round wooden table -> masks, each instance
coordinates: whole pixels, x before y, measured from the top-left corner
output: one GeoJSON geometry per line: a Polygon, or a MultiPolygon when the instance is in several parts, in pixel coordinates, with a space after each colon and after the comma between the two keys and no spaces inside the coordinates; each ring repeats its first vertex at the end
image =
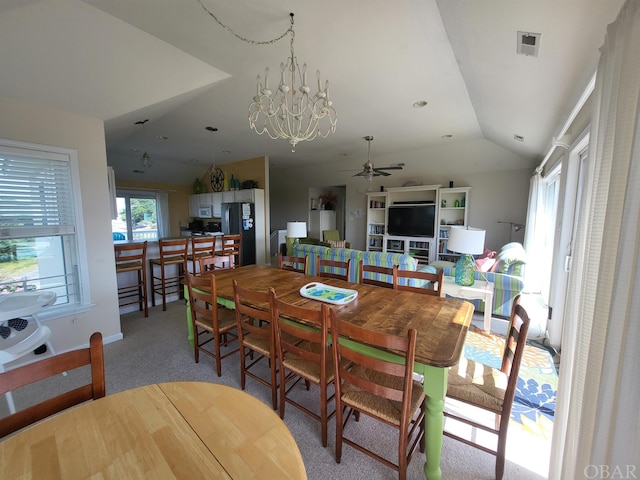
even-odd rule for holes
{"type": "Polygon", "coordinates": [[[25,429],[0,442],[0,464],[5,478],[73,479],[94,477],[98,478],[219,479],[307,479],[299,449],[288,428],[274,411],[258,399],[240,390],[218,384],[199,382],[174,382],[149,385],[121,392],[68,410],[25,429]]]}

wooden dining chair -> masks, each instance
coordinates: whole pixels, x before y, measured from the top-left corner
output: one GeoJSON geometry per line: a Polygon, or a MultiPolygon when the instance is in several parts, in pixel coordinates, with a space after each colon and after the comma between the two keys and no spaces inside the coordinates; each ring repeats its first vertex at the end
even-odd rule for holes
{"type": "Polygon", "coordinates": [[[211,256],[199,259],[200,267],[200,274],[215,271],[227,270],[235,268],[235,259],[233,255],[220,255],[216,254],[211,256]]]}
{"type": "Polygon", "coordinates": [[[74,389],[53,397],[4,417],[0,418],[0,438],[77,404],[90,400],[95,400],[105,396],[105,380],[102,336],[99,331],[91,334],[89,347],[71,351],[60,354],[4,372],[0,373],[0,395],[56,375],[89,365],[91,366],[91,382],[74,389]]]}
{"type": "Polygon", "coordinates": [[[445,407],[444,416],[494,434],[498,437],[497,448],[493,449],[453,433],[445,428],[443,434],[496,456],[495,476],[496,480],[501,480],[504,472],[507,431],[518,379],[519,370],[526,343],[530,319],[525,309],[519,303],[519,294],[514,300],[505,342],[501,365],[499,369],[462,357],[457,365],[449,369],[447,393],[446,397],[495,414],[495,424],[488,425],[457,414],[445,407]]]}
{"type": "Polygon", "coordinates": [[[220,352],[222,348],[227,348],[239,339],[236,331],[237,326],[235,314],[233,310],[219,307],[217,301],[216,278],[214,274],[197,276],[187,272],[186,276],[188,289],[194,342],[194,361],[199,364],[199,353],[201,352],[214,358],[216,363],[216,372],[219,378],[222,373],[221,360],[239,352],[239,348],[227,350],[224,354],[220,352]],[[213,349],[204,347],[213,341],[213,349]]]}
{"type": "Polygon", "coordinates": [[[400,270],[398,266],[393,266],[393,283],[394,289],[399,290],[411,291],[417,293],[435,296],[441,296],[442,292],[443,276],[443,269],[436,273],[407,270],[400,270]]]}
{"type": "Polygon", "coordinates": [[[191,236],[191,252],[189,253],[189,257],[192,267],[191,273],[196,274],[198,273],[198,268],[200,264],[200,259],[209,258],[214,255],[215,250],[216,236],[191,236]]]}
{"type": "Polygon", "coordinates": [[[286,256],[279,252],[278,257],[278,265],[280,269],[300,272],[301,273],[306,273],[307,261],[307,257],[286,256]]]}
{"type": "MultiPolygon", "coordinates": [[[[333,400],[334,395],[328,396],[328,387],[334,380],[333,360],[328,338],[328,305],[323,303],[319,309],[309,309],[282,301],[272,292],[271,318],[275,328],[275,337],[279,361],[280,385],[280,417],[284,419],[286,402],[321,422],[321,439],[323,447],[327,447],[327,422],[335,413],[335,408],[328,414],[328,403],[333,400]],[[311,383],[318,386],[320,391],[319,414],[306,406],[306,399],[304,404],[296,401],[290,393],[301,380],[308,391],[311,383]],[[296,322],[284,318],[296,318],[296,322]]],[[[317,398],[314,393],[313,401],[317,398]]]]}
{"type": "Polygon", "coordinates": [[[277,398],[278,387],[277,372],[277,355],[274,335],[275,331],[271,317],[271,294],[272,288],[267,291],[256,291],[238,285],[237,281],[233,279],[234,302],[240,353],[240,364],[241,388],[245,391],[246,383],[246,375],[271,389],[273,410],[278,407],[277,398]],[[264,378],[255,371],[266,361],[269,366],[269,379],[264,378]]]}
{"type": "Polygon", "coordinates": [[[406,480],[406,470],[413,453],[418,446],[424,453],[424,431],[425,397],[422,384],[412,378],[417,335],[416,329],[409,329],[407,336],[401,336],[373,331],[340,320],[340,314],[330,309],[331,339],[341,338],[339,342],[333,342],[336,406],[336,462],[341,463],[343,442],[398,472],[400,480],[406,480]],[[383,456],[383,452],[376,452],[343,435],[351,416],[358,418],[361,413],[399,430],[398,449],[395,462],[388,459],[388,455],[383,456]],[[401,355],[402,364],[388,359],[382,359],[360,353],[363,344],[388,354],[401,355]],[[342,340],[344,337],[360,345],[356,347],[342,340]]]}
{"type": "Polygon", "coordinates": [[[242,265],[241,260],[242,240],[242,236],[239,234],[226,234],[222,236],[221,243],[221,249],[215,253],[218,255],[234,255],[235,259],[235,266],[239,267],[242,265]]]}
{"type": "Polygon", "coordinates": [[[321,277],[341,279],[341,280],[349,281],[351,270],[351,259],[344,261],[325,259],[320,256],[317,256],[317,270],[316,275],[321,277]]]}
{"type": "Polygon", "coordinates": [[[394,288],[393,279],[393,268],[375,265],[367,264],[366,265],[361,258],[359,266],[360,278],[360,283],[378,286],[386,288],[394,288]]]}
{"type": "Polygon", "coordinates": [[[137,275],[137,282],[124,285],[118,287],[118,293],[119,307],[123,307],[129,305],[138,304],[140,312],[144,310],[144,316],[148,318],[148,307],[147,272],[146,267],[147,241],[142,242],[122,244],[115,244],[114,249],[116,272],[117,275],[122,273],[135,272],[137,275]]]}
{"type": "Polygon", "coordinates": [[[182,281],[187,270],[188,250],[188,237],[184,237],[179,239],[160,239],[158,243],[160,257],[149,259],[152,282],[152,306],[155,306],[155,295],[159,294],[162,298],[163,311],[166,310],[166,301],[169,294],[177,293],[179,298],[183,298],[183,288],[182,281]],[[158,275],[156,272],[156,265],[160,270],[158,275]],[[175,267],[175,271],[170,270],[175,267]]]}

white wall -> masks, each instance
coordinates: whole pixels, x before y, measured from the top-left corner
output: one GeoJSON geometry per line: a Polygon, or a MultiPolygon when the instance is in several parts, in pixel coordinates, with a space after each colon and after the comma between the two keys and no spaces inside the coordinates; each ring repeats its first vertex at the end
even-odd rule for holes
{"type": "Polygon", "coordinates": [[[90,299],[93,305],[89,312],[51,320],[46,324],[52,329],[52,342],[58,353],[88,343],[91,332],[100,331],[106,341],[121,338],[120,322],[117,301],[116,279],[108,197],[104,125],[101,120],[6,99],[0,99],[0,138],[73,149],[77,150],[82,197],[82,204],[86,244],[91,247],[87,249],[90,290],[90,299]]]}
{"type": "MultiPolygon", "coordinates": [[[[382,179],[377,178],[370,184],[359,178],[350,181],[346,186],[345,227],[345,239],[351,242],[354,248],[365,249],[366,215],[366,195],[369,191],[374,192],[379,191],[381,185],[385,187],[399,187],[409,180],[425,185],[439,184],[447,188],[451,179],[455,186],[470,186],[469,218],[470,226],[487,229],[485,244],[487,248],[496,250],[509,241],[510,225],[498,224],[498,220],[525,224],[529,190],[529,179],[533,172],[531,168],[493,172],[452,173],[448,174],[430,175],[426,170],[422,172],[414,170],[408,177],[404,171],[382,179]]],[[[332,182],[312,167],[306,167],[304,176],[298,171],[279,176],[290,179],[295,177],[295,181],[282,182],[272,176],[272,225],[282,225],[286,228],[286,220],[301,220],[307,217],[308,196],[307,192],[309,187],[318,187],[322,181],[332,182]]],[[[511,240],[523,242],[524,229],[512,234],[511,240]]]]}

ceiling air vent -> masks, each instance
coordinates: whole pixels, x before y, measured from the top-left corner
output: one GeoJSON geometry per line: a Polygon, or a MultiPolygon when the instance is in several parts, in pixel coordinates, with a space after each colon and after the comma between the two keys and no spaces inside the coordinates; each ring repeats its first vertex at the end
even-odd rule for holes
{"type": "Polygon", "coordinates": [[[541,34],[537,33],[534,33],[518,31],[517,34],[517,53],[521,55],[531,56],[538,57],[538,52],[541,34]]]}

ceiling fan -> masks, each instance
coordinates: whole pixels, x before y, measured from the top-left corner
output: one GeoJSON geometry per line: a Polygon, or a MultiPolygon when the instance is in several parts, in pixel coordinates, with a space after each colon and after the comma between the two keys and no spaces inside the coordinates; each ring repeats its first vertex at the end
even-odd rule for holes
{"type": "Polygon", "coordinates": [[[374,167],[374,166],[370,159],[370,146],[374,136],[367,136],[363,138],[368,142],[368,155],[367,162],[363,164],[363,170],[353,176],[363,176],[368,182],[372,181],[373,177],[378,176],[387,176],[392,175],[389,173],[385,170],[403,170],[404,163],[393,164],[393,165],[386,167],[374,167]]]}

